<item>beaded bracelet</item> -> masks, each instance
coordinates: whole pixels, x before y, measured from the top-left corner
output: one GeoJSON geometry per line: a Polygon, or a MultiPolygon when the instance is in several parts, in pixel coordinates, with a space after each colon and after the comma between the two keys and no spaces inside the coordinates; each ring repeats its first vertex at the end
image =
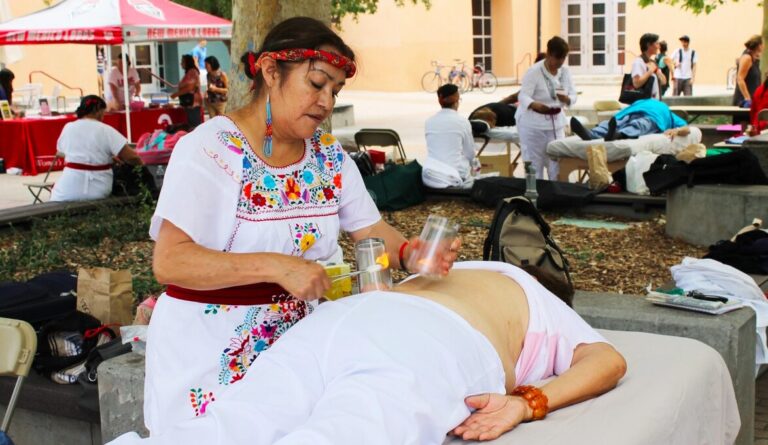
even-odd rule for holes
{"type": "Polygon", "coordinates": [[[398,256],[401,270],[408,272],[405,264],[404,256],[405,248],[409,245],[409,241],[404,241],[401,245],[399,249],[399,254],[398,256]]]}
{"type": "Polygon", "coordinates": [[[546,416],[549,410],[547,396],[537,387],[529,385],[522,386],[519,386],[512,391],[510,395],[522,397],[526,401],[533,412],[531,420],[541,420],[546,416]]]}

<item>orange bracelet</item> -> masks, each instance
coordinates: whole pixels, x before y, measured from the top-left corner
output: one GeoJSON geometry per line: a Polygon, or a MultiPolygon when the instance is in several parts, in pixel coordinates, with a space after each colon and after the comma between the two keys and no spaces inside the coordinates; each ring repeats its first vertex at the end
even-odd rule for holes
{"type": "Polygon", "coordinates": [[[546,416],[549,410],[547,396],[538,388],[534,386],[527,385],[516,387],[509,395],[522,397],[526,401],[533,412],[531,420],[541,420],[546,416]]]}

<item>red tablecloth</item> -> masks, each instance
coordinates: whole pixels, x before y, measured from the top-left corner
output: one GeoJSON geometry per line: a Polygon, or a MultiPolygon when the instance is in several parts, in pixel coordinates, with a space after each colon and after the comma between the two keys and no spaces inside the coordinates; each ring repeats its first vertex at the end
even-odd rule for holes
{"type": "MultiPolygon", "coordinates": [[[[22,169],[24,175],[35,175],[40,173],[36,160],[37,156],[55,155],[57,140],[65,124],[74,120],[76,116],[70,115],[43,118],[28,118],[5,120],[0,120],[0,158],[4,158],[5,168],[17,167],[22,169]]],[[[143,133],[163,128],[170,123],[180,123],[187,122],[187,117],[183,108],[174,108],[170,109],[148,109],[131,113],[132,140],[136,142],[143,133]]],[[[104,118],[104,122],[126,136],[125,113],[107,113],[104,118]]]]}

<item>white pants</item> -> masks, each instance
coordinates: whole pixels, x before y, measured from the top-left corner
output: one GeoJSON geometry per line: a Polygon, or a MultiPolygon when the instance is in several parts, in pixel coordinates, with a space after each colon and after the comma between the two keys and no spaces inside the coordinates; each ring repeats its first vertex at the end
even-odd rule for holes
{"type": "Polygon", "coordinates": [[[523,161],[531,162],[536,171],[536,175],[537,179],[544,179],[544,169],[547,168],[547,175],[550,180],[556,180],[559,172],[559,162],[548,157],[546,151],[547,144],[552,141],[557,139],[561,139],[565,137],[564,127],[552,129],[544,129],[530,128],[525,125],[518,125],[518,130],[521,146],[521,152],[523,161]]]}
{"type": "Polygon", "coordinates": [[[405,444],[420,445],[441,445],[447,433],[471,414],[463,401],[469,395],[489,392],[504,393],[504,371],[497,353],[488,340],[454,312],[428,300],[391,292],[372,292],[320,305],[313,315],[297,323],[270,349],[259,356],[241,382],[220,395],[203,416],[164,428],[164,433],[142,441],[135,433],[126,434],[113,441],[113,445],[141,443],[160,444],[203,443],[210,444],[246,443],[250,444],[377,445],[405,444]]]}

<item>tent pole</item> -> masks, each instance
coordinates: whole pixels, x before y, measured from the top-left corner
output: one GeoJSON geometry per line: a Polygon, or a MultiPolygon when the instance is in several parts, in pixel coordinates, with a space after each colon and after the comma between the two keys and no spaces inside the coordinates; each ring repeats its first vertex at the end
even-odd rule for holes
{"type": "Polygon", "coordinates": [[[128,54],[128,44],[124,42],[122,45],[122,58],[123,92],[125,101],[126,113],[125,112],[126,120],[126,135],[129,143],[133,142],[132,141],[131,129],[130,108],[129,84],[127,60],[128,54]]]}

